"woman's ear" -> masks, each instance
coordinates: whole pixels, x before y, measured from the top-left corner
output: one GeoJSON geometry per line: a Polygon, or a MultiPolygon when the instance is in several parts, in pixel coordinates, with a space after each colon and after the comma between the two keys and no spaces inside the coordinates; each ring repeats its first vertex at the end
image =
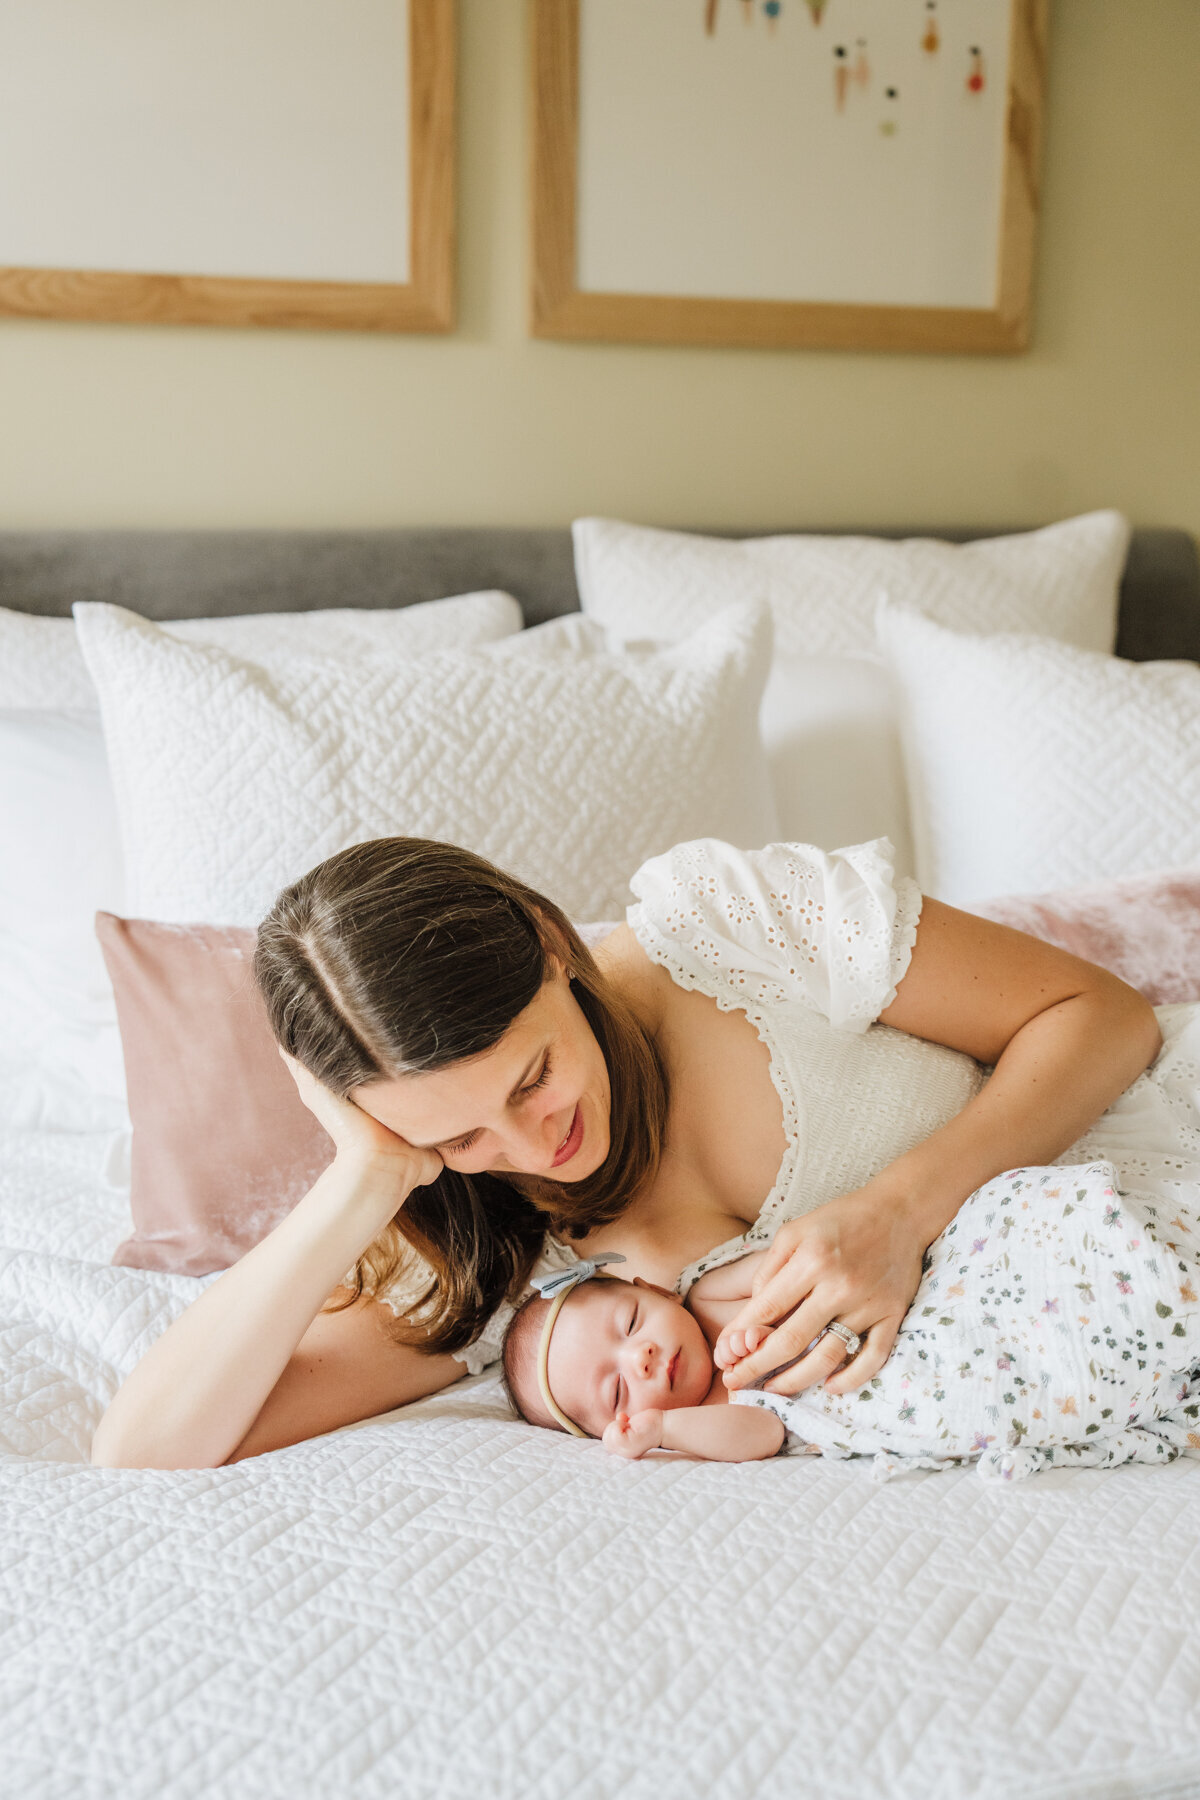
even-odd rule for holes
{"type": "Polygon", "coordinates": [[[571,959],[569,945],[553,921],[539,909],[535,908],[539,936],[545,956],[557,975],[569,976],[571,959]]]}
{"type": "Polygon", "coordinates": [[[682,1305],[682,1300],[678,1293],[639,1277],[634,1277],[631,1284],[639,1288],[656,1293],[661,1296],[682,1305]]]}

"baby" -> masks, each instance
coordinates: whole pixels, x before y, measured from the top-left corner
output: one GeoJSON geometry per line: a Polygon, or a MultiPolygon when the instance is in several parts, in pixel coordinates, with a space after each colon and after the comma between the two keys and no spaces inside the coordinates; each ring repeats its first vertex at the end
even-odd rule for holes
{"type": "Polygon", "coordinates": [[[755,1389],[728,1392],[712,1356],[719,1335],[749,1297],[762,1251],[712,1271],[693,1284],[685,1301],[659,1287],[599,1273],[602,1264],[624,1260],[609,1253],[544,1279],[510,1325],[504,1348],[504,1373],[519,1410],[528,1421],[601,1440],[608,1451],[634,1459],[658,1448],[723,1461],[760,1460],[786,1447],[837,1456],[873,1454],[877,1476],[976,1459],[983,1475],[1008,1480],[1052,1466],[1105,1466],[1126,1461],[1167,1461],[1200,1445],[1200,1222],[1183,1211],[1164,1221],[1155,1202],[1121,1193],[1110,1163],[1009,1171],[977,1191],[926,1254],[923,1279],[885,1367],[862,1388],[842,1396],[819,1387],[791,1397],[755,1389]]]}
{"type": "Polygon", "coordinates": [[[754,1271],[767,1253],[760,1252],[708,1273],[692,1286],[685,1304],[677,1295],[644,1281],[598,1276],[601,1265],[625,1260],[608,1252],[540,1281],[540,1293],[526,1302],[511,1322],[504,1344],[504,1373],[518,1409],[527,1420],[576,1435],[598,1437],[614,1453],[634,1458],[658,1448],[682,1451],[711,1460],[743,1461],[772,1456],[782,1448],[786,1435],[783,1421],[772,1413],[733,1407],[712,1355],[718,1336],[750,1294],[754,1271]]]}

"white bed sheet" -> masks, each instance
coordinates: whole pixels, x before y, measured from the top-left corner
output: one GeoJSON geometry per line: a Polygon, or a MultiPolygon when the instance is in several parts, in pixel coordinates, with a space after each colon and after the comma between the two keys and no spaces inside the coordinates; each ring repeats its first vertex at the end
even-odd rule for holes
{"type": "Polygon", "coordinates": [[[100,1179],[105,1140],[24,1135],[0,1140],[0,1366],[0,1794],[38,1800],[299,1800],[356,1797],[670,1800],[792,1795],[911,1800],[1147,1800],[1200,1794],[1200,1465],[1055,1474],[999,1492],[966,1473],[909,1476],[880,1489],[857,1467],[800,1458],[734,1468],[655,1458],[634,1466],[510,1420],[497,1381],[486,1376],[396,1416],[225,1470],[177,1473],[94,1471],[84,1463],[90,1430],[122,1375],[198,1284],[104,1265],[128,1225],[124,1196],[100,1179]]]}

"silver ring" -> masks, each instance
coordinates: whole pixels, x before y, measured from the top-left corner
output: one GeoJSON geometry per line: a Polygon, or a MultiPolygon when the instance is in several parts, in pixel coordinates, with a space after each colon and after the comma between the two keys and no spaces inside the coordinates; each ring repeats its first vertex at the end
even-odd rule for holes
{"type": "Polygon", "coordinates": [[[838,1321],[832,1321],[827,1326],[822,1336],[828,1333],[834,1333],[845,1345],[847,1361],[855,1357],[861,1348],[862,1340],[860,1336],[850,1328],[838,1321]]]}

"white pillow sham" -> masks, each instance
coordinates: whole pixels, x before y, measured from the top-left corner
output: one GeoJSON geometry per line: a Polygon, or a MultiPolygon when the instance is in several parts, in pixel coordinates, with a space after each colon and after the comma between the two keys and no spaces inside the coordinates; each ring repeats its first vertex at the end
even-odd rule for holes
{"type": "Polygon", "coordinates": [[[913,871],[913,851],[893,701],[874,641],[874,607],[881,589],[915,602],[946,623],[971,631],[1029,630],[1095,649],[1111,650],[1115,638],[1118,589],[1129,540],[1129,524],[1115,512],[1097,512],[1039,530],[958,546],[934,540],[796,535],[733,541],[597,519],[580,519],[573,526],[577,581],[584,611],[623,637],[671,641],[732,601],[766,599],[773,611],[776,649],[761,719],[783,837],[832,846],[887,835],[895,847],[898,873],[913,871]]]}
{"type": "MultiPolygon", "coordinates": [[[[519,605],[511,595],[497,590],[473,593],[397,609],[330,609],[296,613],[269,613],[165,622],[159,628],[183,641],[213,644],[251,660],[290,648],[345,657],[368,653],[378,647],[396,647],[415,656],[456,643],[465,645],[502,639],[521,630],[523,621],[519,605]]],[[[74,620],[36,616],[0,607],[0,709],[26,708],[59,712],[94,712],[98,699],[77,642],[74,620]]]]}
{"type": "Polygon", "coordinates": [[[79,639],[100,699],[125,852],[129,911],[148,918],[244,925],[257,923],[283,885],[334,851],[375,836],[399,834],[454,840],[510,868],[582,919],[612,917],[629,901],[628,880],[642,861],[682,839],[709,834],[752,845],[774,836],[775,822],[756,720],[771,647],[766,608],[731,608],[670,651],[613,655],[602,629],[576,616],[476,650],[437,654],[417,661],[379,655],[347,667],[289,651],[258,665],[210,647],[185,644],[117,606],[77,606],[79,639]]]}
{"type": "Polygon", "coordinates": [[[938,540],[803,535],[727,540],[594,518],[579,519],[573,526],[576,573],[583,609],[626,637],[675,637],[733,601],[768,601],[774,617],[776,654],[783,656],[875,656],[874,611],[879,591],[919,606],[930,616],[962,632],[1032,631],[1093,650],[1112,651],[1115,640],[1119,583],[1131,530],[1121,514],[1102,510],[1033,531],[956,545],[938,540]]]}
{"type": "Polygon", "coordinates": [[[952,632],[908,608],[884,601],[879,608],[878,635],[898,692],[906,768],[915,829],[918,880],[925,891],[952,904],[970,905],[1000,893],[1045,892],[1161,869],[1200,866],[1200,666],[1182,662],[1134,663],[1025,635],[974,637],[952,632]]]}
{"type": "Polygon", "coordinates": [[[0,709],[0,888],[0,1124],[27,1128],[122,1129],[127,1121],[120,1042],[111,988],[92,928],[96,910],[120,910],[124,893],[117,821],[98,716],[0,709]]]}
{"type": "MultiPolygon", "coordinates": [[[[119,832],[95,690],[76,642],[74,621],[34,618],[0,609],[0,690],[13,704],[0,709],[0,899],[0,1126],[84,1131],[126,1128],[124,1073],[112,991],[92,929],[96,910],[127,911],[119,832]]],[[[482,593],[391,611],[333,611],[180,622],[159,629],[172,640],[216,644],[265,657],[288,647],[352,668],[382,652],[414,659],[433,650],[493,641],[521,630],[520,608],[508,594],[482,593]]]]}

